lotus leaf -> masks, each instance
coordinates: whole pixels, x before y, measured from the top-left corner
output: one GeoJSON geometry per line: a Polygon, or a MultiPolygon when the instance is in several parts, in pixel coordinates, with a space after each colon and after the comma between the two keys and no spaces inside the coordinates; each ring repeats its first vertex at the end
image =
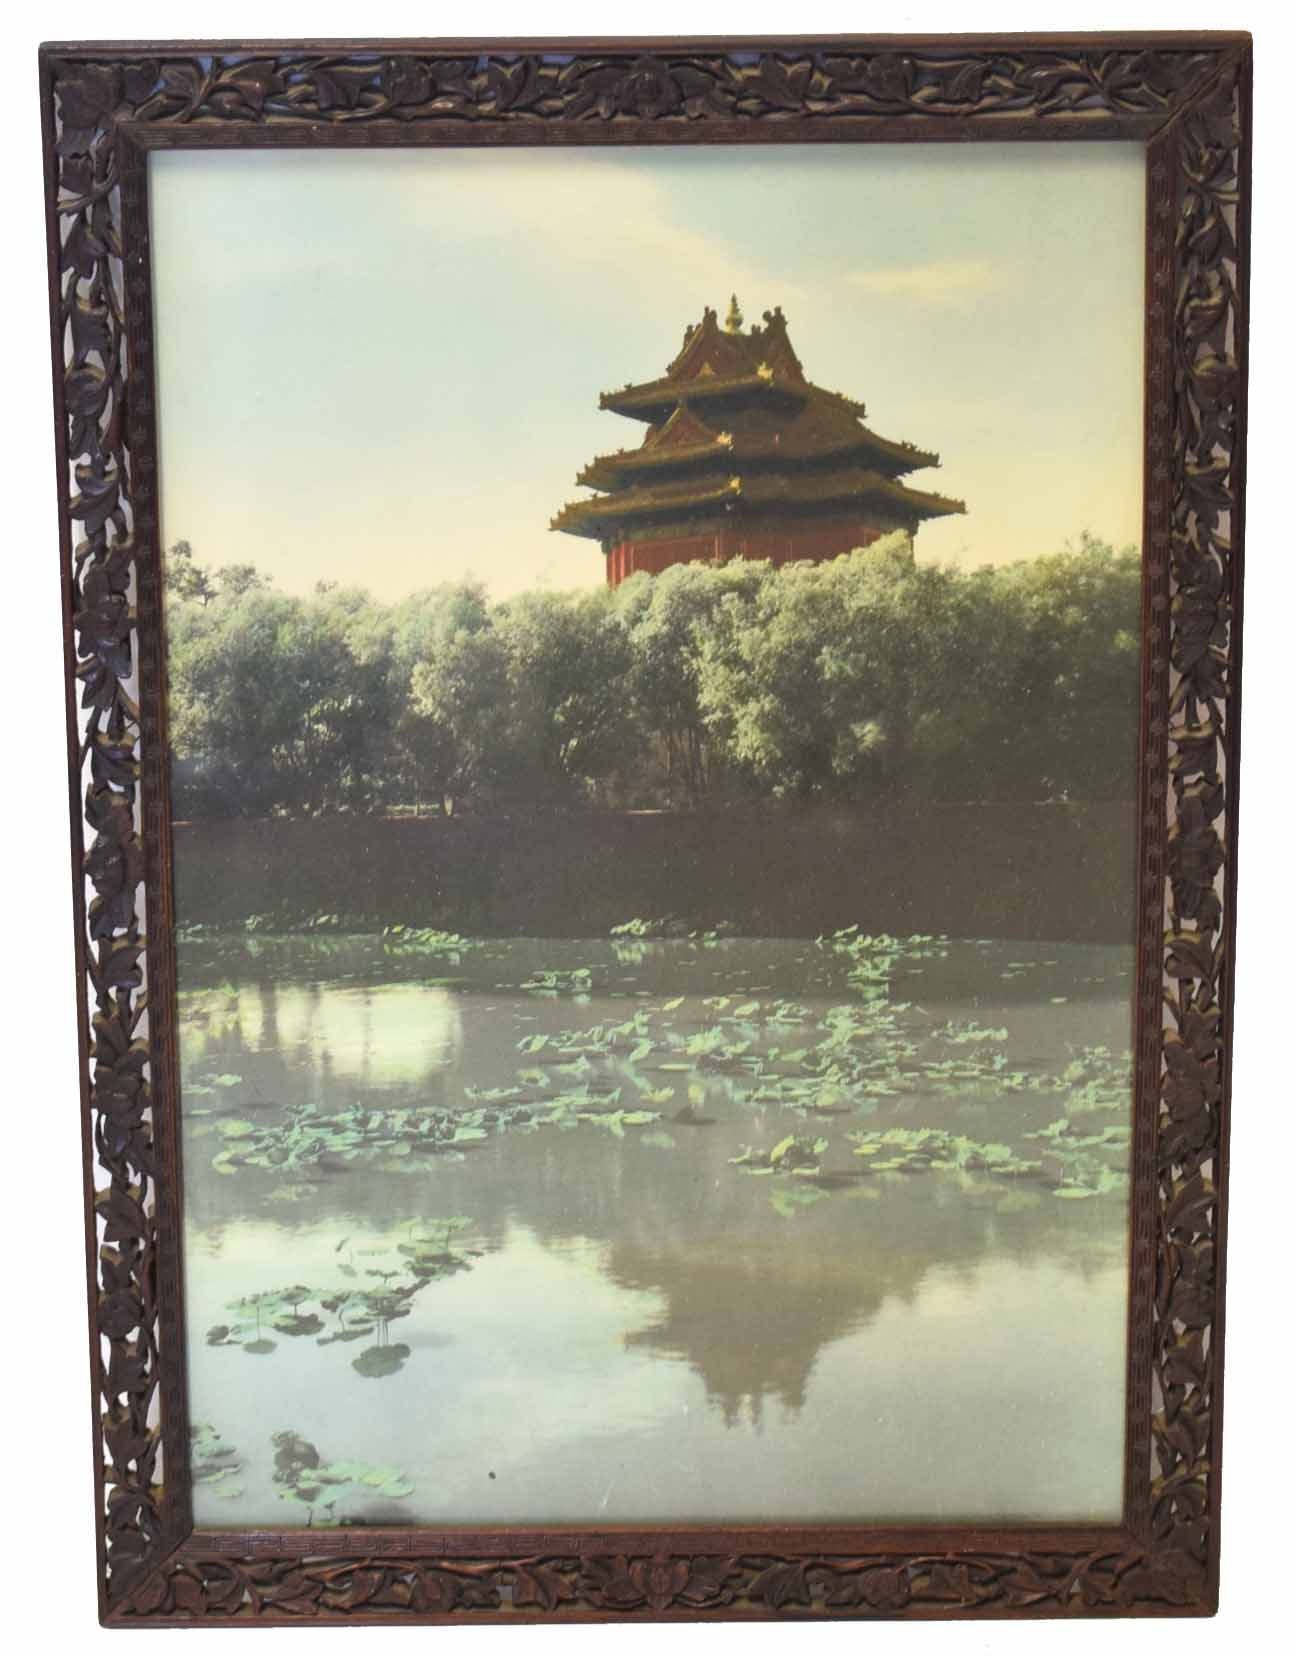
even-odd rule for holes
{"type": "Polygon", "coordinates": [[[352,1369],[365,1378],[379,1378],[386,1377],[400,1370],[410,1355],[410,1347],[404,1344],[372,1345],[351,1363],[352,1369]]]}
{"type": "Polygon", "coordinates": [[[322,1320],[315,1314],[300,1315],[292,1314],[275,1318],[271,1324],[276,1331],[292,1337],[311,1335],[319,1333],[325,1326],[322,1320]]]}

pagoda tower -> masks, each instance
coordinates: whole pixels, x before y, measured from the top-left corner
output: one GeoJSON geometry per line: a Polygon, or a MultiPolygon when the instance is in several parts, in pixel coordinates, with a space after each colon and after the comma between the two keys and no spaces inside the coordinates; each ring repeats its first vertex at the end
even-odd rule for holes
{"type": "Polygon", "coordinates": [[[674,563],[722,563],[730,558],[766,558],[776,565],[838,556],[898,529],[913,536],[920,522],[965,510],[961,501],[908,488],[901,477],[941,461],[913,444],[878,437],[861,423],[865,405],[808,383],[791,343],[782,310],[765,311],[764,323],[745,331],[736,297],[722,327],[710,305],[684,336],[684,345],[661,379],[602,393],[598,407],[647,423],[641,446],[592,459],[575,481],[599,495],[564,505],[549,527],[600,542],[607,559],[607,585],[616,586],[641,569],[655,576],[674,563]]]}
{"type": "Polygon", "coordinates": [[[965,511],[964,503],[908,487],[900,479],[914,471],[939,464],[938,455],[877,436],[862,423],[864,405],[809,383],[790,342],[782,310],[776,308],[746,332],[735,297],[723,327],[711,307],[685,333],[682,348],[661,378],[600,395],[599,406],[647,424],[641,446],[593,459],[576,480],[599,494],[564,506],[549,527],[600,541],[611,587],[639,571],[656,573],[679,562],[766,559],[774,564],[834,558],[899,529],[912,535],[923,520],[965,511]]]}

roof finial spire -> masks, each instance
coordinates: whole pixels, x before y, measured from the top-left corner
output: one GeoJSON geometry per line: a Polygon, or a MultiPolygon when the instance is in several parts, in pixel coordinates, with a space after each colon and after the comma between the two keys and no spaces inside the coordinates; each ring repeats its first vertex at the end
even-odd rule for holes
{"type": "Polygon", "coordinates": [[[736,334],[741,331],[744,319],[735,294],[731,298],[730,306],[725,322],[725,331],[730,334],[736,334]]]}

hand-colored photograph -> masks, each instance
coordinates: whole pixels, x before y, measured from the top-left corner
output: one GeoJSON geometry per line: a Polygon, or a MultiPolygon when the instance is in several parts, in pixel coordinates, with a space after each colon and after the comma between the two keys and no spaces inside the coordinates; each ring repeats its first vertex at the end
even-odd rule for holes
{"type": "Polygon", "coordinates": [[[1117,1521],[1124,1465],[1141,591],[1144,153],[1136,143],[161,151],[149,159],[173,856],[191,1466],[199,1526],[1117,1521]]]}

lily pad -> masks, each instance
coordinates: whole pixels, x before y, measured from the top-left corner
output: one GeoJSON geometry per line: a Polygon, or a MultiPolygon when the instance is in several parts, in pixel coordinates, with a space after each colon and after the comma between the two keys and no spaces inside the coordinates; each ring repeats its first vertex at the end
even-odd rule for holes
{"type": "Polygon", "coordinates": [[[382,1378],[398,1372],[404,1365],[411,1353],[409,1346],[399,1343],[382,1346],[373,1346],[368,1348],[352,1361],[352,1369],[365,1378],[382,1378]]]}
{"type": "Polygon", "coordinates": [[[274,1319],[272,1325],[277,1332],[294,1337],[318,1334],[325,1326],[320,1317],[314,1313],[304,1314],[287,1314],[274,1319]]]}

